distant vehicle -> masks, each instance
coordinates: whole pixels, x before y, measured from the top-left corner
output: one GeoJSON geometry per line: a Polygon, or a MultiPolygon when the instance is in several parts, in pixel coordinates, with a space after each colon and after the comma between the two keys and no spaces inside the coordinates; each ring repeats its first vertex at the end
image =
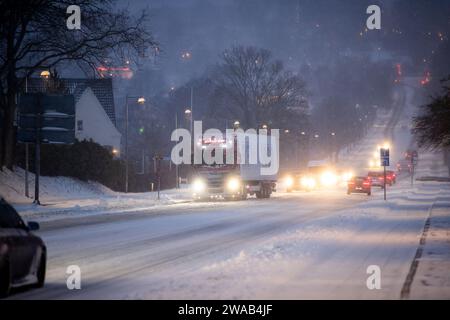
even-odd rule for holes
{"type": "Polygon", "coordinates": [[[384,173],[382,172],[374,171],[370,171],[368,174],[368,178],[370,179],[372,187],[373,186],[377,186],[383,188],[384,188],[384,173]]]}
{"type": "Polygon", "coordinates": [[[283,178],[282,182],[286,190],[286,192],[291,192],[295,190],[301,190],[302,188],[301,181],[303,174],[299,173],[290,173],[286,175],[283,178]]]}
{"type": "Polygon", "coordinates": [[[338,185],[340,179],[336,169],[335,170],[334,166],[323,160],[313,160],[308,162],[307,168],[307,172],[306,176],[303,180],[305,185],[314,185],[314,187],[330,187],[338,185]]]}
{"type": "MultiPolygon", "coordinates": [[[[264,198],[270,198],[271,194],[276,190],[277,175],[265,175],[261,173],[261,169],[265,166],[261,164],[239,164],[238,158],[240,157],[237,136],[234,136],[232,140],[216,139],[203,140],[194,147],[201,149],[198,151],[204,153],[208,148],[220,148],[223,152],[223,164],[208,164],[204,162],[199,165],[194,165],[195,173],[195,177],[192,184],[193,198],[196,200],[221,199],[230,200],[245,200],[248,195],[255,195],[257,199],[264,198]],[[227,153],[232,153],[234,159],[233,164],[227,164],[227,153]]],[[[249,154],[251,139],[245,139],[245,154],[249,154]]]]}
{"type": "Polygon", "coordinates": [[[369,197],[371,194],[371,180],[369,177],[363,176],[359,176],[355,177],[351,177],[347,183],[348,186],[347,191],[348,196],[352,193],[366,193],[369,197]]]}
{"type": "Polygon", "coordinates": [[[416,159],[418,158],[418,154],[417,150],[411,149],[410,149],[405,152],[405,159],[407,160],[416,159]]]}
{"type": "Polygon", "coordinates": [[[9,295],[11,289],[16,287],[33,284],[37,287],[42,287],[45,281],[46,265],[46,247],[43,241],[31,232],[39,229],[39,224],[35,222],[30,222],[26,225],[14,208],[4,200],[0,198],[0,297],[5,297],[9,295]]]}
{"type": "Polygon", "coordinates": [[[403,160],[399,160],[396,165],[397,171],[398,173],[407,172],[411,172],[411,161],[405,159],[403,160]]]}
{"type": "Polygon", "coordinates": [[[396,175],[394,171],[392,170],[386,170],[386,183],[390,185],[388,186],[391,186],[396,183],[396,175]]]}
{"type": "Polygon", "coordinates": [[[306,173],[296,173],[298,174],[294,174],[286,175],[283,180],[283,183],[286,189],[286,192],[291,192],[295,190],[302,191],[311,191],[315,189],[317,185],[316,180],[313,176],[306,173]]]}

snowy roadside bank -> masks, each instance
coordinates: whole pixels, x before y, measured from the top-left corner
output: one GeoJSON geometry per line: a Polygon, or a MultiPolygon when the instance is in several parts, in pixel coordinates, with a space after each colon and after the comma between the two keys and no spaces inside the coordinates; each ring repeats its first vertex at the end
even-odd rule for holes
{"type": "MultiPolygon", "coordinates": [[[[187,188],[166,190],[161,191],[160,200],[157,199],[157,192],[137,193],[123,193],[115,192],[98,183],[80,181],[76,179],[65,177],[41,177],[41,206],[32,204],[32,198],[25,197],[24,170],[17,168],[14,172],[8,170],[0,171],[0,195],[13,205],[23,218],[28,220],[33,219],[39,221],[62,219],[69,217],[99,214],[108,214],[131,211],[135,212],[163,206],[191,201],[191,194],[187,188]]],[[[33,191],[34,181],[34,175],[30,173],[30,195],[33,191]]]]}

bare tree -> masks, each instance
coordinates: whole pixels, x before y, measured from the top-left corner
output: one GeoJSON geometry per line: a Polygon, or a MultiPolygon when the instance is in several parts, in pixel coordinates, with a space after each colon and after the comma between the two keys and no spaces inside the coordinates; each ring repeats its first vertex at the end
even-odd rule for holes
{"type": "Polygon", "coordinates": [[[137,62],[140,57],[145,56],[149,49],[155,48],[156,44],[146,25],[148,16],[145,10],[138,18],[132,18],[126,9],[117,9],[114,0],[1,0],[0,5],[0,116],[2,122],[0,128],[0,168],[5,165],[11,168],[13,164],[13,153],[15,144],[14,125],[14,119],[16,107],[16,99],[22,81],[41,68],[51,68],[59,65],[76,64],[85,72],[95,71],[95,67],[107,60],[128,60],[137,62]],[[69,5],[78,5],[81,9],[81,30],[68,30],[66,23],[68,16],[66,10],[69,5]]]}
{"type": "Polygon", "coordinates": [[[217,83],[217,96],[221,97],[224,110],[229,114],[235,115],[245,127],[255,127],[265,123],[278,127],[295,125],[303,116],[307,105],[305,98],[305,84],[299,77],[284,69],[282,62],[273,59],[270,51],[253,47],[234,47],[223,52],[222,57],[222,62],[218,67],[214,76],[217,83]]]}
{"type": "MultiPolygon", "coordinates": [[[[422,114],[413,119],[413,128],[412,130],[417,139],[419,146],[421,147],[433,149],[444,148],[450,148],[450,87],[443,84],[443,94],[433,98],[433,100],[428,104],[422,107],[422,114]]],[[[444,83],[450,81],[450,76],[447,79],[442,81],[444,83]]]]}

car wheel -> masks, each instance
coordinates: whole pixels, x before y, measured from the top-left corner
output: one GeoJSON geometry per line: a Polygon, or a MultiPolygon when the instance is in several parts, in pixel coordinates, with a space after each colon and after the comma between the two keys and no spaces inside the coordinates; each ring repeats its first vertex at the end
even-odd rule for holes
{"type": "Polygon", "coordinates": [[[347,195],[350,195],[352,193],[349,191],[347,191],[347,195]]]}
{"type": "Polygon", "coordinates": [[[367,195],[370,196],[371,196],[371,192],[368,192],[367,195]]]}
{"type": "Polygon", "coordinates": [[[43,287],[45,282],[46,270],[46,256],[45,252],[41,255],[39,267],[37,273],[37,282],[36,287],[39,288],[43,287]]]}
{"type": "Polygon", "coordinates": [[[0,298],[4,298],[8,296],[10,292],[11,288],[11,284],[10,267],[9,262],[6,258],[3,266],[0,266],[0,298]]]}

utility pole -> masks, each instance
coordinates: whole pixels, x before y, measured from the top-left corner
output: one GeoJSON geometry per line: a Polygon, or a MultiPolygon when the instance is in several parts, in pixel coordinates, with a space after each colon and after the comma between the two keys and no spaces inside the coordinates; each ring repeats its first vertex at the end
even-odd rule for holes
{"type": "Polygon", "coordinates": [[[129,174],[129,158],[128,145],[128,141],[129,111],[129,105],[128,100],[131,99],[136,99],[137,104],[145,104],[145,98],[143,97],[131,96],[126,95],[126,102],[125,107],[126,111],[125,130],[125,160],[126,164],[125,169],[125,193],[129,192],[128,191],[129,179],[128,180],[129,174]]]}
{"type": "Polygon", "coordinates": [[[192,137],[193,135],[193,123],[194,119],[193,114],[193,94],[194,90],[193,86],[191,86],[190,101],[191,118],[190,125],[190,130],[192,137]]]}
{"type": "MultiPolygon", "coordinates": [[[[176,182],[176,189],[179,189],[179,168],[178,164],[175,164],[175,168],[176,182]]],[[[175,128],[177,131],[178,127],[178,117],[176,112],[175,117],[175,128]]]]}
{"type": "Polygon", "coordinates": [[[36,117],[36,130],[35,153],[35,189],[34,204],[40,205],[39,195],[40,161],[40,156],[41,134],[41,118],[43,110],[42,105],[42,96],[39,96],[36,117]]]}
{"type": "Polygon", "coordinates": [[[127,94],[126,99],[126,111],[125,138],[125,160],[126,164],[125,169],[125,193],[128,193],[128,174],[129,176],[128,168],[129,164],[128,163],[129,156],[128,147],[128,129],[129,115],[128,96],[127,94]]]}
{"type": "Polygon", "coordinates": [[[25,195],[28,199],[29,197],[29,143],[25,143],[25,182],[25,195]]]}

